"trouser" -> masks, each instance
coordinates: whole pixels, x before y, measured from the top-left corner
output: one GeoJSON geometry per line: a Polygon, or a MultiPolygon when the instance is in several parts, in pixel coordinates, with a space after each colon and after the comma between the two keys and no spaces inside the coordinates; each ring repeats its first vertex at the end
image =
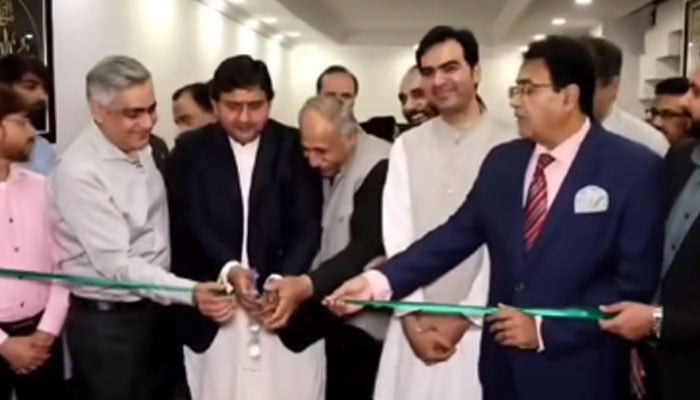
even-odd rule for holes
{"type": "Polygon", "coordinates": [[[133,303],[119,303],[88,300],[72,296],[67,322],[67,337],[73,363],[73,387],[76,400],[160,400],[172,398],[172,367],[168,365],[169,358],[164,348],[168,335],[163,328],[164,308],[146,300],[133,303]]]}
{"type": "Polygon", "coordinates": [[[327,363],[327,377],[326,400],[373,400],[374,385],[381,355],[382,343],[376,340],[361,329],[345,324],[337,324],[325,338],[327,363]]]}
{"type": "MultiPolygon", "coordinates": [[[[0,400],[10,400],[14,391],[17,400],[26,400],[65,399],[66,384],[64,377],[62,344],[59,337],[54,343],[50,351],[50,357],[45,364],[29,374],[23,375],[16,374],[5,360],[0,357],[0,400]]],[[[0,328],[11,337],[26,336],[33,334],[38,326],[41,315],[10,323],[0,323],[0,328]]]]}

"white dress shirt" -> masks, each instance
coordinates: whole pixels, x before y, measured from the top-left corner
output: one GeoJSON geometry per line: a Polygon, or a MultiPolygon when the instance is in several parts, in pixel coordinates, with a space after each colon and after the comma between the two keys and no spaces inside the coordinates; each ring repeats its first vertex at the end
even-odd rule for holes
{"type": "MultiPolygon", "coordinates": [[[[90,124],[74,141],[60,158],[50,178],[52,217],[62,255],[61,268],[69,274],[123,281],[193,288],[196,282],[170,274],[169,220],[164,182],[152,159],[149,147],[141,150],[136,158],[131,159],[108,140],[95,124],[90,124]]],[[[118,302],[134,302],[146,297],[163,304],[174,302],[192,304],[191,294],[186,292],[142,291],[129,291],[77,286],[72,288],[72,292],[79,297],[118,302]]]]}
{"type": "Polygon", "coordinates": [[[665,156],[669,148],[669,143],[663,134],[652,126],[644,121],[617,107],[613,106],[612,110],[602,123],[603,127],[607,130],[640,144],[648,148],[662,157],[665,156]]]}

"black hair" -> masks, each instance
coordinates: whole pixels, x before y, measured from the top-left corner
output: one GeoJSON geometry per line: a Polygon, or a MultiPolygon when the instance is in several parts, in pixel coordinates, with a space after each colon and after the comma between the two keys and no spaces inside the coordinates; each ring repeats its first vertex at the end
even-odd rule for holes
{"type": "Polygon", "coordinates": [[[41,80],[43,85],[48,86],[50,80],[48,68],[38,59],[22,54],[11,54],[0,57],[0,83],[11,85],[18,82],[27,74],[33,74],[41,80]]]}
{"type": "Polygon", "coordinates": [[[268,101],[272,101],[274,97],[274,92],[271,79],[266,65],[263,61],[254,59],[248,55],[238,55],[227,59],[220,63],[215,72],[210,84],[210,95],[213,100],[218,101],[221,94],[229,92],[238,89],[259,89],[264,92],[268,101]]]}
{"type": "Polygon", "coordinates": [[[593,118],[595,83],[594,65],[591,54],[582,42],[573,38],[564,36],[549,36],[545,39],[531,43],[528,49],[523,55],[523,61],[542,60],[549,71],[551,78],[553,90],[558,91],[569,85],[576,85],[579,89],[579,104],[581,111],[589,117],[593,118]]]}
{"type": "Polygon", "coordinates": [[[683,95],[689,91],[690,84],[687,78],[683,77],[675,77],[671,78],[665,79],[656,84],[655,89],[655,96],[666,95],[674,95],[679,96],[683,95]]]}
{"type": "Polygon", "coordinates": [[[213,112],[213,107],[211,103],[210,90],[209,84],[198,82],[183,86],[175,91],[172,96],[172,101],[176,101],[185,94],[189,94],[198,106],[205,111],[210,113],[213,112]]]}
{"type": "Polygon", "coordinates": [[[0,120],[1,120],[10,115],[18,113],[25,113],[29,111],[29,107],[19,94],[8,86],[2,84],[0,87],[0,120]]]}
{"type": "Polygon", "coordinates": [[[417,49],[415,53],[416,63],[420,69],[421,65],[421,58],[427,51],[436,45],[443,43],[449,40],[453,40],[459,43],[462,48],[465,60],[472,68],[479,63],[479,45],[472,31],[465,29],[456,29],[450,26],[440,25],[429,30],[420,41],[417,49]]]}
{"type": "Polygon", "coordinates": [[[354,86],[354,94],[357,95],[359,91],[359,83],[357,77],[344,66],[340,65],[331,65],[324,70],[318,77],[316,81],[316,94],[320,94],[322,90],[323,78],[328,75],[341,73],[350,76],[353,82],[354,86]]]}
{"type": "Polygon", "coordinates": [[[608,40],[602,38],[589,36],[584,36],[580,39],[586,46],[593,57],[596,79],[604,85],[608,85],[614,79],[620,76],[623,62],[623,57],[621,49],[616,45],[608,40]]]}

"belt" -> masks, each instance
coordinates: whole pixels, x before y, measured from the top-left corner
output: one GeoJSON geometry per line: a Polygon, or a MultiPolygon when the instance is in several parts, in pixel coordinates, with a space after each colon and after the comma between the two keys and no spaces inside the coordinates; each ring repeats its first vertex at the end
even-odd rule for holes
{"type": "Polygon", "coordinates": [[[16,334],[18,332],[25,331],[29,329],[34,329],[38,324],[43,313],[43,310],[42,312],[34,316],[24,319],[16,321],[8,322],[0,322],[0,329],[10,335],[16,334]]]}
{"type": "Polygon", "coordinates": [[[150,306],[152,302],[148,300],[141,300],[133,302],[121,302],[90,299],[76,296],[72,294],[70,295],[71,302],[71,306],[81,310],[105,312],[120,312],[140,310],[144,309],[150,306]]]}

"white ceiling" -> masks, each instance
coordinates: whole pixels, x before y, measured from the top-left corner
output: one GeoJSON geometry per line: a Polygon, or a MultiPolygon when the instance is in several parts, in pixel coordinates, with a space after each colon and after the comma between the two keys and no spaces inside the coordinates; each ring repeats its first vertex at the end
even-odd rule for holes
{"type": "Polygon", "coordinates": [[[246,0],[235,6],[254,18],[276,17],[278,21],[272,28],[278,32],[296,31],[301,33],[300,41],[329,41],[343,44],[379,46],[414,45],[427,30],[438,24],[466,27],[474,31],[480,42],[485,45],[522,44],[538,33],[583,33],[603,21],[623,16],[647,4],[651,0],[594,0],[593,4],[585,6],[576,5],[573,0],[435,0],[431,1],[421,0],[246,0]],[[551,26],[551,20],[556,17],[566,18],[567,22],[564,26],[551,26]]]}

